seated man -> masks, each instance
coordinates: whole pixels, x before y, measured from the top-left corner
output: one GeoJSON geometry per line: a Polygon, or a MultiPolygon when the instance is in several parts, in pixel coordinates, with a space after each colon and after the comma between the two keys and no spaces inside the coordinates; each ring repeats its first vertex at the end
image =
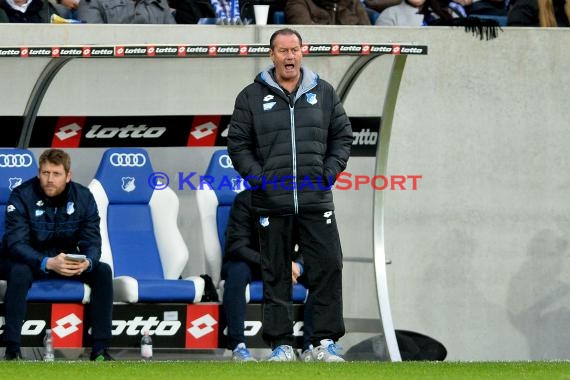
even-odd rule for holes
{"type": "MultiPolygon", "coordinates": [[[[251,191],[245,190],[237,195],[233,204],[226,231],[224,262],[222,268],[221,276],[224,281],[223,303],[228,327],[228,349],[233,350],[232,359],[238,361],[255,361],[247,348],[244,333],[244,325],[246,310],[245,288],[254,278],[261,279],[261,272],[258,233],[259,217],[251,210],[251,191]]],[[[292,263],[292,281],[294,285],[303,273],[302,257],[296,254],[292,263]]],[[[310,342],[305,336],[303,350],[306,351],[309,347],[310,342]]],[[[309,336],[307,325],[305,320],[305,334],[309,336]]]]}
{"type": "Polygon", "coordinates": [[[151,0],[131,1],[109,0],[86,0],[78,2],[77,15],[80,20],[87,23],[112,24],[176,24],[175,20],[167,0],[151,0]]]}
{"type": "Polygon", "coordinates": [[[342,0],[338,1],[326,0],[288,0],[285,5],[285,11],[286,19],[288,24],[314,25],[370,25],[370,19],[366,10],[360,0],[342,0]]]}
{"type": "Polygon", "coordinates": [[[49,23],[51,10],[50,5],[47,0],[5,0],[0,2],[0,22],[19,23],[49,23]]]}
{"type": "Polygon", "coordinates": [[[386,8],[379,16],[376,21],[375,25],[384,26],[422,26],[425,17],[420,12],[425,0],[403,0],[400,4],[386,8]]]}
{"type": "Polygon", "coordinates": [[[26,297],[33,280],[45,278],[59,278],[74,279],[88,284],[92,288],[90,311],[92,326],[93,347],[90,360],[113,360],[106,350],[111,336],[112,304],[113,300],[112,273],[109,265],[99,261],[101,254],[100,220],[94,197],[86,187],[71,181],[70,158],[66,152],[58,149],[48,149],[40,155],[38,177],[26,181],[12,191],[6,209],[5,233],[3,239],[3,256],[8,259],[7,279],[8,283],[4,302],[6,310],[4,339],[6,346],[5,360],[17,360],[22,358],[20,350],[22,325],[26,312],[26,297]],[[68,254],[78,254],[85,255],[85,259],[77,261],[69,259],[68,254]]]}

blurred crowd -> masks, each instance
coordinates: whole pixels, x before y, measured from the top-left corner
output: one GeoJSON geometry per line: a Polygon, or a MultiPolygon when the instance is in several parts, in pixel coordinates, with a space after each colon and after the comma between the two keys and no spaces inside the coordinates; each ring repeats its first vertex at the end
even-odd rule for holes
{"type": "Polygon", "coordinates": [[[161,24],[188,24],[207,23],[230,24],[254,24],[253,4],[262,3],[271,5],[269,24],[326,25],[426,26],[431,25],[471,25],[476,20],[490,20],[499,26],[568,27],[570,23],[570,0],[360,0],[188,0],[0,0],[0,23],[54,23],[161,24]]]}

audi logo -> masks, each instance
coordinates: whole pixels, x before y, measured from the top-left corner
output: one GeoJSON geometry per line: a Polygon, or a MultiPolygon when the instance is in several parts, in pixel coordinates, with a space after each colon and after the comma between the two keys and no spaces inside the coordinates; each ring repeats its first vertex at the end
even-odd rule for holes
{"type": "Polygon", "coordinates": [[[146,162],[146,158],[143,154],[139,153],[112,153],[109,159],[110,165],[117,167],[140,167],[144,166],[146,162]]]}
{"type": "Polygon", "coordinates": [[[32,165],[33,161],[31,154],[27,153],[22,154],[0,154],[0,168],[10,168],[25,167],[29,167],[32,165]]]}

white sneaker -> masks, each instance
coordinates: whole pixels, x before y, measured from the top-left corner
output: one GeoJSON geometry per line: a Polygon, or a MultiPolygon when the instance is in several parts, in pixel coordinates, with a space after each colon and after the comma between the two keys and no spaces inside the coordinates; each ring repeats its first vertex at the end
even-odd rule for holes
{"type": "Polygon", "coordinates": [[[252,361],[255,362],[257,361],[251,354],[244,343],[239,343],[236,347],[232,352],[232,359],[235,361],[244,362],[248,362],[252,361]]]}
{"type": "MultiPolygon", "coordinates": [[[[316,347],[312,349],[311,353],[312,361],[337,362],[343,362],[345,361],[340,355],[339,351],[340,347],[335,344],[333,340],[329,339],[324,339],[320,341],[321,345],[316,347]]],[[[308,359],[304,361],[309,361],[308,359]]]]}
{"type": "Polygon", "coordinates": [[[314,360],[312,356],[313,345],[310,345],[309,348],[302,352],[300,356],[300,360],[304,362],[309,362],[314,361],[314,360]]]}
{"type": "Polygon", "coordinates": [[[278,345],[272,352],[266,360],[267,361],[285,362],[296,361],[296,357],[295,352],[292,347],[293,346],[287,345],[278,345]]]}

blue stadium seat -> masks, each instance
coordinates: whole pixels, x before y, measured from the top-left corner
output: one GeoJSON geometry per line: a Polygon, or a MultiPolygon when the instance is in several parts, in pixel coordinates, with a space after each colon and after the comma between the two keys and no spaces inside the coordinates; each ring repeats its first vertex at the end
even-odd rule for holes
{"type": "MultiPolygon", "coordinates": [[[[214,283],[220,289],[224,289],[220,282],[220,275],[225,237],[225,232],[232,204],[236,194],[244,189],[243,181],[231,163],[227,150],[223,149],[214,152],[204,176],[205,179],[196,194],[199,214],[201,220],[207,271],[212,278],[214,283]]],[[[248,285],[246,289],[246,301],[253,303],[263,301],[263,288],[261,280],[257,280],[248,285]]],[[[293,288],[293,302],[302,302],[306,301],[307,291],[301,284],[295,284],[293,288]]]]}
{"type": "Polygon", "coordinates": [[[118,302],[176,302],[195,303],[200,301],[204,291],[204,280],[200,277],[180,278],[189,256],[188,250],[177,225],[179,201],[173,190],[167,187],[161,190],[151,187],[149,179],[154,171],[148,154],[144,149],[128,148],[113,148],[105,151],[94,179],[89,186],[96,199],[101,219],[102,251],[102,260],[112,266],[114,277],[114,300],[118,302]]]}
{"type": "MultiPolygon", "coordinates": [[[[38,164],[32,152],[26,149],[4,148],[0,148],[0,239],[3,235],[5,226],[5,211],[11,191],[22,183],[38,174],[38,164]]],[[[79,281],[62,279],[50,279],[46,280],[37,280],[33,282],[26,299],[31,302],[76,302],[87,303],[89,302],[91,290],[89,286],[79,281]]],[[[6,284],[5,281],[0,281],[0,300],[4,298],[6,284]]]]}

